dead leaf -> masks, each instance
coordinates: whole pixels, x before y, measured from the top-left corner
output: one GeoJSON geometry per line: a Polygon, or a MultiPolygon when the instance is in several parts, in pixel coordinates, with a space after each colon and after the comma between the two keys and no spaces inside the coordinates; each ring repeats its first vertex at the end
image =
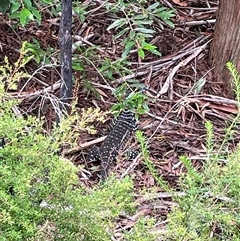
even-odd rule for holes
{"type": "Polygon", "coordinates": [[[187,6],[187,2],[179,0],[171,0],[176,4],[182,6],[187,6]]]}

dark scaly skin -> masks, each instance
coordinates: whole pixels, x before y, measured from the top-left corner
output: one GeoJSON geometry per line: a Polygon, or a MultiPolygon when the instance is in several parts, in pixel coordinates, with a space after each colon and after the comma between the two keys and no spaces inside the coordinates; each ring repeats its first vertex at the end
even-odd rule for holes
{"type": "Polygon", "coordinates": [[[101,148],[93,147],[91,150],[89,154],[89,158],[93,160],[97,160],[96,159],[101,161],[100,170],[100,177],[103,182],[106,178],[107,178],[108,174],[109,167],[111,164],[116,158],[120,149],[124,146],[131,136],[133,131],[136,129],[136,121],[134,117],[134,113],[130,111],[123,111],[116,120],[112,130],[110,132],[100,147],[101,148]]]}

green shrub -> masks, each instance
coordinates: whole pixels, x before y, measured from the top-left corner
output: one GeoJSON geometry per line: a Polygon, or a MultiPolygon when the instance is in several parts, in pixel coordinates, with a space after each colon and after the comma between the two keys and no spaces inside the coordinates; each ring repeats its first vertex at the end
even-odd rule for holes
{"type": "MultiPolygon", "coordinates": [[[[73,111],[69,117],[62,120],[59,126],[54,128],[51,135],[44,131],[42,121],[32,116],[15,116],[13,110],[18,101],[13,99],[5,90],[15,89],[21,76],[25,78],[29,76],[11,67],[5,57],[5,65],[0,67],[0,144],[0,231],[0,240],[12,241],[23,240],[64,240],[71,241],[84,240],[107,241],[112,239],[116,224],[116,220],[120,213],[133,214],[136,207],[133,194],[133,183],[128,177],[120,181],[112,177],[103,185],[91,189],[83,187],[80,183],[78,175],[79,169],[69,160],[57,155],[61,144],[73,146],[82,130],[92,132],[93,128],[89,125],[89,121],[98,118],[102,120],[103,116],[96,110],[89,109],[82,112],[81,118],[76,112],[73,104],[73,111]]],[[[152,235],[144,229],[145,224],[150,226],[152,221],[140,219],[136,224],[136,228],[132,228],[131,235],[140,236],[147,241],[152,235]]],[[[27,60],[23,58],[18,60],[18,64],[13,66],[22,66],[32,58],[28,55],[27,60]]]]}
{"type": "MultiPolygon", "coordinates": [[[[0,226],[1,240],[102,240],[110,240],[115,226],[115,220],[121,212],[129,213],[134,211],[135,205],[133,199],[133,183],[128,177],[121,181],[121,182],[110,178],[106,184],[99,188],[97,185],[95,189],[87,189],[80,186],[77,174],[78,170],[71,162],[56,155],[57,151],[57,145],[51,137],[42,134],[42,122],[33,117],[21,118],[15,117],[11,110],[12,105],[11,101],[2,100],[0,119],[0,137],[4,137],[6,144],[0,151],[0,175],[1,179],[0,190],[0,226]]],[[[142,234],[137,231],[136,235],[144,236],[148,234],[142,234]]]]}
{"type": "MultiPolygon", "coordinates": [[[[240,164],[239,160],[240,156],[240,144],[233,153],[227,151],[228,140],[231,139],[237,124],[240,119],[240,111],[226,129],[226,135],[220,146],[215,145],[213,128],[213,124],[207,120],[206,125],[207,134],[206,139],[207,159],[203,161],[203,167],[201,171],[197,171],[192,165],[191,161],[183,156],[180,160],[188,171],[181,178],[179,182],[179,188],[186,194],[180,197],[176,196],[174,198],[178,205],[172,210],[169,216],[168,234],[164,240],[192,240],[196,241],[215,240],[222,240],[235,241],[240,240],[240,214],[239,210],[240,204],[240,164]]],[[[228,67],[233,77],[238,104],[240,100],[240,89],[239,75],[236,71],[236,69],[232,64],[228,63],[228,67]]]]}

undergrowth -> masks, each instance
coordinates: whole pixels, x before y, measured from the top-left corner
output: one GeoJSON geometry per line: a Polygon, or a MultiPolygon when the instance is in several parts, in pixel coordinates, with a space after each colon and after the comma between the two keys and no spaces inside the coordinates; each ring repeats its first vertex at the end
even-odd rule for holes
{"type": "MultiPolygon", "coordinates": [[[[200,171],[195,169],[190,160],[186,157],[182,156],[180,160],[186,169],[186,173],[182,174],[177,187],[181,190],[183,195],[180,195],[163,180],[159,174],[150,158],[148,149],[147,140],[141,131],[137,131],[136,135],[141,148],[145,166],[154,178],[157,184],[172,195],[173,200],[178,204],[171,210],[168,216],[168,224],[166,227],[167,231],[158,239],[163,240],[187,240],[201,241],[208,240],[240,240],[240,214],[239,210],[240,204],[240,164],[239,160],[240,150],[240,145],[237,146],[236,150],[232,152],[228,152],[228,141],[231,140],[236,132],[237,125],[240,120],[240,111],[230,123],[226,123],[227,127],[225,137],[220,144],[216,144],[213,125],[209,120],[205,124],[206,132],[205,149],[206,147],[207,158],[202,161],[202,168],[200,171]]],[[[235,88],[236,100],[240,104],[240,77],[236,69],[230,62],[226,64],[233,78],[235,88]]],[[[128,240],[142,240],[141,238],[137,239],[138,234],[134,235],[128,240]]],[[[147,229],[145,223],[140,229],[147,229]]],[[[157,220],[152,219],[152,225],[157,220]]],[[[150,237],[146,240],[152,240],[150,237]]]]}
{"type": "MultiPolygon", "coordinates": [[[[101,187],[97,186],[92,189],[83,187],[80,183],[78,177],[79,167],[74,166],[71,161],[58,155],[61,143],[72,147],[82,130],[92,132],[93,128],[89,126],[92,118],[102,120],[103,116],[99,112],[90,109],[82,112],[82,117],[75,112],[68,117],[62,120],[59,126],[54,127],[51,134],[47,134],[43,128],[43,121],[32,116],[16,116],[13,110],[19,102],[9,95],[6,90],[15,88],[19,80],[19,73],[10,67],[6,58],[5,65],[0,68],[0,100],[1,104],[0,111],[0,180],[0,240],[6,241],[39,240],[60,240],[73,241],[82,240],[109,241],[113,237],[117,219],[120,214],[131,215],[135,213],[136,205],[134,201],[133,182],[127,177],[121,181],[111,178],[101,187]],[[73,127],[78,125],[78,129],[73,127]]],[[[119,233],[128,240],[154,240],[154,236],[145,227],[152,227],[152,221],[140,218],[132,229],[130,233],[119,233]]],[[[26,63],[25,58],[20,58],[17,66],[22,66],[26,63]]],[[[27,79],[30,76],[22,74],[27,79]]]]}
{"type": "MultiPolygon", "coordinates": [[[[118,78],[122,78],[128,75],[133,75],[135,71],[131,69],[132,56],[137,54],[140,63],[150,54],[161,56],[158,47],[151,42],[156,36],[160,35],[165,28],[174,27],[172,20],[175,15],[175,11],[162,6],[159,2],[154,2],[143,0],[139,1],[125,0],[116,0],[114,1],[92,1],[87,3],[79,1],[72,1],[73,15],[73,19],[79,22],[79,27],[83,24],[89,24],[89,20],[94,25],[94,16],[102,15],[103,13],[107,15],[106,23],[100,23],[100,28],[103,27],[107,32],[111,33],[112,37],[109,41],[114,42],[122,53],[121,57],[115,57],[119,54],[108,55],[102,54],[100,47],[93,44],[86,44],[81,40],[81,45],[77,39],[82,37],[77,35],[73,39],[73,46],[74,44],[72,67],[76,74],[81,76],[81,85],[83,85],[85,90],[92,92],[96,98],[100,97],[93,82],[93,76],[96,75],[105,82],[106,85],[111,86],[111,81],[115,81],[118,78]]],[[[42,24],[42,14],[53,18],[58,17],[61,12],[61,1],[49,0],[42,0],[36,1],[24,0],[20,1],[14,0],[6,0],[1,3],[0,12],[12,19],[16,22],[14,28],[21,26],[25,27],[29,24],[35,24],[37,26],[42,24]]],[[[56,54],[56,50],[48,46],[45,50],[41,49],[42,42],[33,36],[27,46],[34,56],[34,60],[38,66],[41,65],[38,69],[56,68],[57,59],[56,54]]],[[[131,89],[134,89],[136,84],[140,84],[137,79],[129,79],[128,77],[126,81],[131,89]]],[[[142,98],[139,94],[135,93],[129,101],[131,105],[142,98]]],[[[141,113],[147,108],[146,105],[135,108],[141,113]]],[[[121,106],[116,106],[115,109],[122,109],[121,106]]],[[[124,92],[122,87],[122,94],[124,92]]]]}
{"type": "MultiPolygon", "coordinates": [[[[30,116],[26,118],[14,116],[13,107],[18,104],[16,100],[11,99],[5,91],[10,86],[14,89],[18,76],[14,74],[7,76],[8,82],[2,74],[12,70],[5,71],[1,66],[0,91],[0,135],[2,146],[0,150],[0,175],[1,179],[0,190],[0,226],[1,240],[110,240],[114,234],[115,222],[122,212],[131,214],[135,212],[136,206],[133,193],[133,182],[127,177],[120,182],[113,177],[108,180],[103,186],[90,189],[82,187],[79,183],[77,174],[79,170],[68,160],[57,155],[60,143],[73,143],[76,135],[72,133],[71,123],[75,122],[75,114],[61,123],[62,126],[56,127],[53,131],[53,135],[44,134],[41,120],[30,116]]],[[[225,148],[228,138],[232,138],[234,129],[239,121],[239,114],[226,130],[226,137],[220,151],[215,144],[213,126],[210,122],[206,122],[206,141],[207,159],[203,161],[203,166],[201,172],[195,169],[188,158],[184,157],[180,159],[187,171],[181,178],[178,186],[185,195],[181,196],[174,195],[175,191],[159,176],[149,156],[147,141],[142,132],[136,132],[141,147],[146,167],[156,180],[159,185],[172,194],[173,200],[177,203],[168,216],[167,232],[158,239],[163,240],[192,240],[196,241],[211,240],[239,240],[240,214],[239,210],[240,204],[240,149],[239,145],[233,153],[226,153],[225,148]]],[[[156,220],[143,218],[139,219],[131,230],[122,234],[124,240],[157,240],[156,236],[150,233],[156,220]]],[[[233,66],[228,64],[236,86],[236,95],[239,102],[239,76],[233,66]]],[[[92,112],[87,111],[83,114],[91,116],[92,112]]],[[[6,69],[9,67],[6,60],[6,69]]],[[[82,121],[88,119],[83,117],[82,121]]]]}
{"type": "MultiPolygon", "coordinates": [[[[235,118],[231,122],[226,129],[226,134],[220,146],[216,144],[215,140],[213,124],[208,120],[205,125],[206,131],[206,145],[207,159],[202,161],[202,170],[200,171],[195,169],[190,160],[186,157],[182,156],[180,160],[186,169],[186,173],[182,174],[177,187],[185,194],[180,196],[165,182],[159,176],[156,169],[150,159],[146,144],[145,138],[140,131],[137,135],[142,151],[145,164],[148,170],[159,185],[172,194],[173,199],[177,204],[172,210],[168,216],[167,232],[161,240],[187,241],[192,240],[196,241],[215,240],[222,240],[235,241],[240,240],[240,214],[239,210],[240,206],[240,164],[239,160],[240,156],[240,146],[239,144],[233,152],[229,152],[227,147],[229,139],[232,139],[234,134],[236,135],[236,129],[240,119],[239,111],[235,118]]],[[[236,99],[240,104],[240,77],[235,67],[229,62],[227,66],[232,76],[235,87],[236,99]]]]}

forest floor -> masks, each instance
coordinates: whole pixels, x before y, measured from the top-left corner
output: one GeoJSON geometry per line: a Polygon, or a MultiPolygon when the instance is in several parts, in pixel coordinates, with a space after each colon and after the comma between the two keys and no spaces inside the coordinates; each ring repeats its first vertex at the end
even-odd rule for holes
{"type": "MultiPolygon", "coordinates": [[[[223,88],[224,82],[215,82],[212,73],[212,68],[208,62],[209,49],[213,35],[218,1],[169,1],[161,0],[164,6],[175,10],[176,16],[172,19],[175,27],[171,28],[165,24],[164,29],[160,29],[156,26],[152,26],[156,31],[150,42],[157,46],[162,55],[161,57],[149,53],[141,62],[134,51],[128,56],[129,68],[133,74],[124,74],[114,73],[115,80],[108,81],[100,75],[98,69],[104,59],[108,58],[113,62],[121,58],[121,54],[124,50],[121,43],[122,39],[114,40],[111,32],[106,29],[112,22],[111,16],[102,10],[97,0],[92,7],[92,12],[82,24],[78,17],[74,18],[73,35],[87,39],[84,43],[86,49],[91,46],[94,52],[90,52],[88,57],[93,63],[85,62],[83,75],[80,71],[74,71],[75,85],[74,96],[78,98],[77,108],[81,114],[81,108],[94,107],[99,107],[102,112],[108,111],[113,104],[118,102],[111,92],[124,82],[134,78],[149,88],[146,92],[148,99],[149,113],[139,116],[139,129],[143,131],[147,139],[151,161],[160,175],[177,190],[177,182],[184,168],[178,157],[183,155],[188,157],[196,168],[200,169],[206,157],[205,139],[206,135],[205,124],[206,120],[210,120],[214,126],[215,139],[221,141],[224,137],[224,129],[226,122],[231,120],[237,110],[236,102],[224,95],[223,88]],[[95,92],[90,91],[86,86],[89,82],[95,88],[95,92]],[[196,88],[196,83],[202,83],[202,88],[196,88]]],[[[59,64],[52,67],[40,66],[33,60],[25,66],[25,71],[34,76],[28,83],[21,81],[17,91],[11,91],[11,95],[22,98],[19,108],[21,114],[26,115],[31,114],[45,117],[46,123],[46,129],[49,133],[55,121],[55,113],[50,99],[43,90],[49,89],[51,94],[58,96],[59,92],[60,68],[59,64]]],[[[54,18],[46,11],[42,11],[42,22],[40,26],[31,23],[24,27],[14,27],[14,22],[0,16],[0,62],[7,55],[11,64],[18,59],[20,46],[24,40],[31,42],[37,40],[41,47],[40,55],[44,55],[44,51],[51,51],[51,60],[53,64],[59,57],[58,35],[59,25],[59,18],[54,18]]],[[[153,212],[155,216],[166,216],[172,205],[170,197],[163,193],[162,198],[165,202],[158,209],[141,199],[141,190],[154,187],[157,193],[163,192],[162,188],[158,186],[154,178],[146,167],[141,157],[134,161],[126,160],[121,155],[111,171],[119,178],[123,175],[130,175],[134,181],[136,197],[141,203],[139,212],[149,213],[153,212]]],[[[98,131],[96,135],[91,135],[87,133],[80,133],[79,147],[67,154],[82,169],[79,173],[80,183],[90,187],[96,184],[98,180],[96,168],[100,163],[89,163],[86,158],[90,147],[89,142],[108,133],[108,125],[113,117],[109,115],[105,124],[95,123],[95,127],[98,131]]],[[[78,50],[73,53],[75,58],[81,59],[83,54],[78,50]]],[[[240,141],[235,138],[229,144],[229,148],[235,148],[235,143],[240,141]]],[[[135,139],[131,145],[136,149],[138,144],[135,139]]]]}

